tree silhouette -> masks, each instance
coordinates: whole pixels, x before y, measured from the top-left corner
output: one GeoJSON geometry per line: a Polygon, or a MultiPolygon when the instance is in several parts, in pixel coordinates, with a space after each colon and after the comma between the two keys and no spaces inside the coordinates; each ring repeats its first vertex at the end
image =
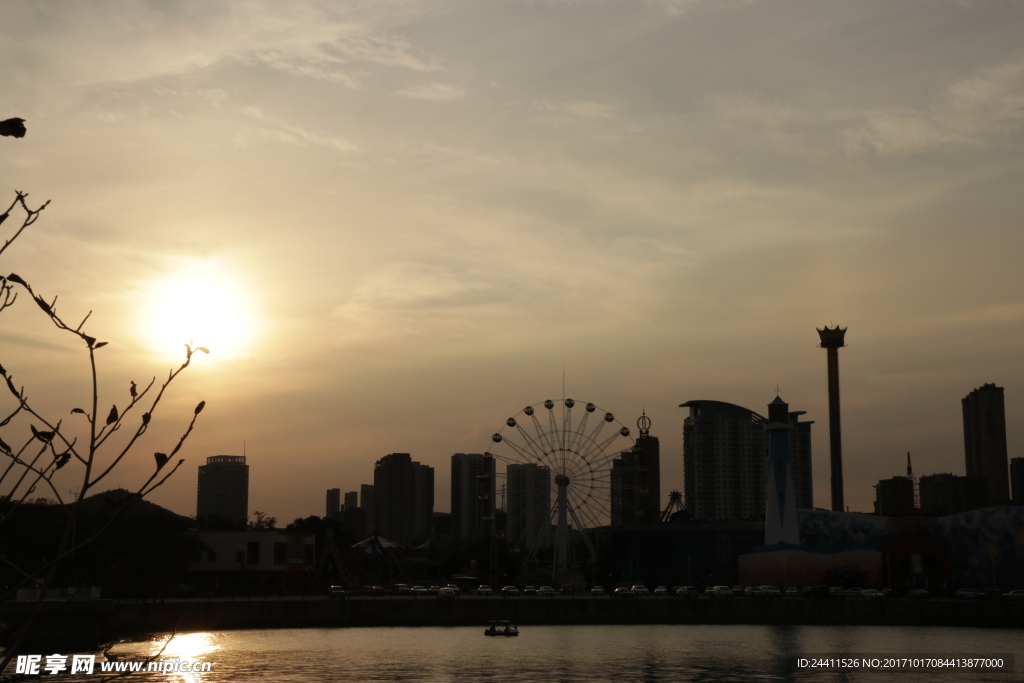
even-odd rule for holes
{"type": "MultiPolygon", "coordinates": [[[[81,525],[81,501],[123,463],[156,420],[154,416],[169,386],[190,364],[196,351],[209,353],[207,349],[185,345],[185,361],[158,384],[155,377],[141,388],[133,381],[119,398],[100,400],[98,362],[101,350],[109,344],[85,332],[91,310],[77,324],[69,321],[58,308],[56,295],[49,299],[18,274],[0,275],[0,314],[22,300],[50,321],[59,333],[74,338],[87,358],[92,401],[85,407],[68,405],[59,416],[41,407],[46,402],[34,400],[14,376],[15,364],[0,356],[0,392],[5,392],[0,403],[0,587],[0,600],[11,600],[18,588],[39,588],[34,610],[23,623],[5,636],[12,645],[6,649],[0,668],[2,672],[21,649],[38,616],[46,588],[53,586],[66,559],[95,541],[126,510],[164,483],[184,462],[183,458],[167,467],[190,434],[206,402],[199,402],[176,444],[166,453],[154,453],[155,467],[125,496],[107,501],[114,511],[100,524],[81,525]],[[60,526],[59,543],[42,559],[21,567],[9,545],[15,534],[5,531],[26,518],[25,506],[42,497],[55,501],[60,526]],[[70,495],[56,482],[58,470],[76,479],[76,490],[70,495]],[[112,402],[109,411],[100,407],[112,402]]],[[[14,201],[0,217],[0,226],[14,214],[22,213],[21,223],[0,246],[0,257],[36,221],[49,202],[32,209],[25,193],[17,192],[14,201]]],[[[3,135],[24,136],[20,118],[1,122],[3,135]]]]}

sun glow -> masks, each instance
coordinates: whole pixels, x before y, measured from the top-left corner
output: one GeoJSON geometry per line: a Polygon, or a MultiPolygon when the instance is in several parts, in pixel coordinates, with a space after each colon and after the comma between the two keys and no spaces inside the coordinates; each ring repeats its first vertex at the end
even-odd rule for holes
{"type": "Polygon", "coordinates": [[[152,285],[147,301],[145,332],[154,350],[178,356],[182,354],[184,344],[209,348],[212,358],[236,357],[244,354],[254,332],[253,317],[248,304],[249,298],[222,263],[208,261],[190,261],[182,264],[177,271],[152,285]]]}

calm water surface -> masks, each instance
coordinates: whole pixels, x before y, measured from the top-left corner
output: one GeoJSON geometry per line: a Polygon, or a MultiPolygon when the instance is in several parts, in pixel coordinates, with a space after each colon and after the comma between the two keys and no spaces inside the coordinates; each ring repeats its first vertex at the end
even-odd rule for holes
{"type": "MultiPolygon", "coordinates": [[[[1024,681],[1024,630],[924,627],[678,626],[551,626],[523,627],[519,638],[486,638],[480,628],[361,628],[230,631],[178,635],[164,652],[164,658],[199,659],[213,663],[210,673],[131,676],[125,680],[151,680],[205,683],[232,681],[279,681],[283,683],[320,681],[421,682],[466,681],[504,682],[556,681],[569,683],[597,681],[629,682],[826,681],[1024,681]],[[916,673],[885,671],[796,671],[792,663],[796,657],[810,655],[980,655],[996,653],[1015,654],[1016,668],[1013,673],[969,671],[916,673]]],[[[139,659],[157,651],[163,642],[120,643],[112,650],[124,660],[139,659]]]]}

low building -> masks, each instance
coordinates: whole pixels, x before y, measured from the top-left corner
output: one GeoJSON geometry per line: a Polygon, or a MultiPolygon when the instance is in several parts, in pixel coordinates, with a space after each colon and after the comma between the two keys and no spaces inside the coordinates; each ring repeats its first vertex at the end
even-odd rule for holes
{"type": "Polygon", "coordinates": [[[199,531],[195,533],[205,547],[189,565],[187,571],[200,592],[221,593],[243,593],[285,590],[304,583],[305,576],[312,571],[315,560],[315,536],[288,533],[281,531],[199,531]]]}

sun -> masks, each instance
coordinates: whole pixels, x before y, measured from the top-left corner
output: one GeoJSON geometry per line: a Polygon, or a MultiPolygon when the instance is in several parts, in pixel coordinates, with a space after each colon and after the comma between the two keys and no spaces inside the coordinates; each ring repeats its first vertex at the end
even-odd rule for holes
{"type": "Polygon", "coordinates": [[[250,298],[239,284],[237,279],[223,263],[210,260],[190,260],[178,264],[174,272],[152,283],[147,301],[144,329],[150,345],[157,351],[179,356],[184,352],[183,344],[209,348],[212,358],[222,358],[244,356],[254,331],[253,318],[250,308],[250,298]]]}

